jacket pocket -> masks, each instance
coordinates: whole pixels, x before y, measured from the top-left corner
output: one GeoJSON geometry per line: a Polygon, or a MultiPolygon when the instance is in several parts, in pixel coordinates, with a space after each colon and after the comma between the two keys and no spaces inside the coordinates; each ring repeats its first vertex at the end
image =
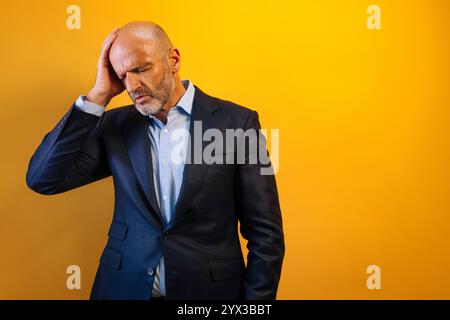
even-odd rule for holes
{"type": "Polygon", "coordinates": [[[231,258],[229,259],[224,259],[216,261],[211,261],[210,264],[211,278],[213,281],[217,281],[236,278],[240,278],[244,270],[244,266],[240,258],[231,258]]]}
{"type": "Polygon", "coordinates": [[[102,255],[100,259],[100,263],[102,264],[118,270],[121,266],[122,260],[122,253],[112,248],[107,246],[104,250],[102,255]]]}
{"type": "Polygon", "coordinates": [[[113,221],[110,227],[108,234],[109,237],[114,238],[120,240],[125,240],[127,234],[128,228],[129,227],[125,224],[120,222],[114,221],[113,221]]]}

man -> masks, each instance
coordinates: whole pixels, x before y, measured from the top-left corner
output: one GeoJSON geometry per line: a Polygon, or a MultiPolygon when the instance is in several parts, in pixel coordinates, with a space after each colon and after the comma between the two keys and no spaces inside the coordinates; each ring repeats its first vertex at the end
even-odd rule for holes
{"type": "MultiPolygon", "coordinates": [[[[276,183],[273,175],[261,174],[262,163],[188,161],[199,156],[199,151],[192,142],[210,129],[223,134],[227,129],[258,130],[260,126],[256,112],[233,103],[209,96],[189,81],[180,81],[180,55],[163,30],[157,24],[146,22],[132,22],[110,33],[104,42],[99,60],[95,84],[86,97],[80,96],[54,129],[45,136],[30,162],[26,178],[28,186],[36,192],[47,195],[61,193],[112,175],[115,188],[115,207],[107,244],[102,254],[90,299],[275,299],[284,255],[284,239],[276,183]],[[134,104],[104,112],[112,98],[126,89],[134,104]],[[245,265],[238,235],[238,221],[242,236],[248,240],[249,251],[245,265]],[[174,151],[178,148],[182,161],[174,161],[174,151]]],[[[239,144],[214,155],[233,160],[238,156],[239,144]]],[[[244,157],[247,161],[253,152],[244,139],[244,157]]],[[[208,147],[204,138],[200,144],[200,154],[208,147]]]]}

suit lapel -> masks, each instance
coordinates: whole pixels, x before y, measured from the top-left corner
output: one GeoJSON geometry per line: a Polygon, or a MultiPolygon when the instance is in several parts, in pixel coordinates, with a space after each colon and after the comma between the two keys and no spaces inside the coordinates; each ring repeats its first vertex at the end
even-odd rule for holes
{"type": "Polygon", "coordinates": [[[157,201],[154,187],[153,172],[153,168],[151,158],[151,149],[150,140],[148,136],[148,129],[149,121],[148,117],[141,115],[138,111],[134,109],[132,114],[123,128],[123,133],[127,150],[134,172],[145,195],[151,207],[151,214],[145,217],[150,220],[150,222],[162,228],[164,224],[157,201]]]}
{"type": "Polygon", "coordinates": [[[195,92],[190,124],[189,130],[190,136],[188,147],[191,157],[190,163],[185,164],[183,172],[183,179],[180,192],[177,201],[174,214],[165,229],[170,229],[179,221],[186,211],[189,204],[199,191],[206,173],[208,166],[204,164],[202,158],[201,163],[194,163],[194,153],[195,141],[201,143],[201,150],[203,153],[206,143],[202,138],[205,130],[216,127],[216,117],[212,114],[218,109],[216,105],[208,99],[208,96],[195,86],[195,92]],[[197,127],[200,122],[202,131],[197,132],[194,131],[194,125],[197,121],[197,127]],[[201,136],[199,137],[199,132],[201,132],[201,136]]]}

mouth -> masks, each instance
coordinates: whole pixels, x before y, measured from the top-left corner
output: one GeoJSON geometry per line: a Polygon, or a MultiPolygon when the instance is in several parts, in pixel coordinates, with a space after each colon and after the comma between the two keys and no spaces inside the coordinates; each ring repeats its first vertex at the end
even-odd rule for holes
{"type": "Polygon", "coordinates": [[[148,95],[143,95],[136,97],[135,102],[138,103],[142,102],[147,96],[148,98],[148,95]]]}

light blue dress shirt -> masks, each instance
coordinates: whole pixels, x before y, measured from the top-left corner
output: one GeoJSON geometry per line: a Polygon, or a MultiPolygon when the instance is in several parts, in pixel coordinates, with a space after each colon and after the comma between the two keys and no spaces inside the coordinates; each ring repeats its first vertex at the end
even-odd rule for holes
{"type": "MultiPolygon", "coordinates": [[[[153,177],[156,196],[163,220],[167,224],[175,212],[175,206],[180,192],[183,176],[186,152],[189,136],[189,128],[194,97],[195,92],[195,88],[189,80],[184,80],[183,85],[187,89],[174,108],[169,111],[165,126],[159,119],[150,114],[150,123],[148,129],[148,135],[151,142],[151,159],[153,166],[153,177]]],[[[166,295],[164,264],[164,257],[162,256],[159,264],[156,270],[152,292],[152,296],[157,297],[166,295]]],[[[85,112],[100,116],[104,113],[105,107],[85,100],[81,95],[76,102],[76,107],[85,112]]]]}

